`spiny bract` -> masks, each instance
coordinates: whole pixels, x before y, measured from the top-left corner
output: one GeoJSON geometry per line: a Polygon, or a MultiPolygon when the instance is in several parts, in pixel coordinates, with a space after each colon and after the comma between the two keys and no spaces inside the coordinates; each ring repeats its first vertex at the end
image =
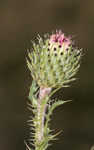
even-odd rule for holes
{"type": "Polygon", "coordinates": [[[54,34],[48,35],[45,39],[45,35],[44,38],[38,36],[38,43],[32,42],[33,50],[28,52],[29,59],[27,59],[27,63],[30,70],[33,78],[37,83],[40,87],[48,87],[55,88],[59,87],[68,86],[68,83],[76,79],[72,77],[77,73],[77,72],[80,66],[81,50],[73,46],[73,42],[71,38],[70,37],[66,37],[62,31],[56,31],[56,33],[54,34]]]}

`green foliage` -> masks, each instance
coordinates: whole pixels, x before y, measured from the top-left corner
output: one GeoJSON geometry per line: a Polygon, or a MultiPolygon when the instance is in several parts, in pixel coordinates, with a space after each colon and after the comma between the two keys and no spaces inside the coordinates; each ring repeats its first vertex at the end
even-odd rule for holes
{"type": "Polygon", "coordinates": [[[48,114],[46,116],[46,121],[45,128],[47,128],[48,124],[49,120],[50,122],[50,117],[52,114],[55,108],[57,108],[59,106],[71,101],[72,100],[65,101],[61,100],[57,100],[59,101],[55,101],[50,107],[50,103],[48,109],[48,114]]]}
{"type": "MultiPolygon", "coordinates": [[[[38,87],[35,81],[33,81],[31,86],[30,89],[29,98],[30,100],[28,106],[29,110],[33,112],[34,116],[33,118],[32,116],[30,120],[28,120],[28,123],[30,127],[31,130],[32,128],[32,132],[30,132],[30,135],[31,139],[29,139],[33,141],[31,143],[35,148],[35,150],[46,150],[48,146],[52,145],[48,143],[51,141],[54,140],[58,139],[56,137],[61,131],[54,134],[52,130],[51,131],[50,126],[51,116],[52,114],[55,109],[56,108],[61,105],[66,104],[64,103],[68,102],[70,101],[54,100],[53,104],[52,101],[50,98],[50,95],[45,97],[41,102],[40,110],[40,114],[38,114],[38,109],[37,111],[38,106],[38,102],[37,93],[39,92],[38,87]],[[40,133],[41,129],[42,121],[42,117],[46,118],[45,119],[44,127],[43,132],[43,137],[41,141],[38,140],[38,137],[40,133]],[[45,105],[46,107],[47,112],[45,112],[45,116],[43,116],[43,111],[44,113],[45,105]]],[[[31,150],[27,144],[26,143],[27,149],[27,150],[31,150]]]]}
{"type": "Polygon", "coordinates": [[[38,88],[39,88],[36,82],[35,81],[34,79],[32,82],[32,84],[30,88],[29,96],[28,97],[29,99],[32,103],[32,107],[36,108],[37,106],[37,100],[38,88]]]}

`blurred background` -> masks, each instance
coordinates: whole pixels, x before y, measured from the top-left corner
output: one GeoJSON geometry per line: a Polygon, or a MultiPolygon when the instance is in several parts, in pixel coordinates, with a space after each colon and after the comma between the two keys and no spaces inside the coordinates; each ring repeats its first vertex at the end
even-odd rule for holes
{"type": "Polygon", "coordinates": [[[48,150],[94,150],[94,97],[94,34],[94,0],[30,0],[27,1],[23,0],[0,0],[0,150],[24,150],[25,148],[23,142],[26,133],[26,129],[24,127],[24,123],[27,117],[26,112],[26,103],[30,85],[31,81],[30,73],[27,68],[25,59],[29,42],[33,38],[38,34],[43,34],[46,32],[50,32],[57,29],[62,29],[66,34],[74,36],[78,46],[84,49],[84,56],[82,60],[80,71],[77,75],[78,80],[72,84],[70,88],[62,89],[55,95],[65,100],[69,99],[73,99],[73,102],[65,104],[65,105],[57,109],[52,117],[52,128],[56,129],[63,129],[63,136],[62,133],[59,137],[60,140],[54,142],[54,144],[48,150]]]}

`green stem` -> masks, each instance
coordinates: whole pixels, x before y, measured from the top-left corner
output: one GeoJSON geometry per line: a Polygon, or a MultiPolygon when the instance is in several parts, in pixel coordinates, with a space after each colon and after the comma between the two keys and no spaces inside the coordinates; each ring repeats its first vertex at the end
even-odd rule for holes
{"type": "Polygon", "coordinates": [[[48,94],[50,93],[51,89],[47,88],[43,89],[40,89],[40,91],[38,101],[37,109],[37,113],[36,117],[37,123],[35,131],[35,138],[36,142],[34,143],[36,143],[35,150],[41,150],[40,147],[40,146],[44,139],[44,123],[45,117],[46,113],[45,115],[46,111],[48,98],[48,94]]]}
{"type": "Polygon", "coordinates": [[[39,121],[38,124],[38,129],[37,133],[38,137],[38,143],[40,143],[42,141],[43,137],[44,129],[44,125],[45,113],[46,107],[46,103],[42,101],[45,101],[45,99],[39,99],[38,102],[38,115],[37,113],[38,121],[39,121]]]}

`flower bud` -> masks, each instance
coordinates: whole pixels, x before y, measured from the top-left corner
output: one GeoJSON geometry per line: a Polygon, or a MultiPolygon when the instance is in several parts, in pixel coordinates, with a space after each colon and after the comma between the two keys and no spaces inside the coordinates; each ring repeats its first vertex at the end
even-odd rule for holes
{"type": "Polygon", "coordinates": [[[73,81],[74,80],[73,76],[76,74],[80,66],[81,50],[81,49],[76,48],[73,46],[73,42],[71,38],[70,37],[66,37],[61,31],[56,31],[56,33],[48,36],[45,40],[45,37],[44,39],[40,37],[38,39],[38,43],[33,43],[33,51],[29,52],[28,54],[29,58],[27,61],[28,66],[31,72],[31,74],[34,80],[36,80],[37,84],[41,87],[44,87],[49,88],[47,87],[53,88],[62,87],[69,84],[69,82],[73,81]]]}

